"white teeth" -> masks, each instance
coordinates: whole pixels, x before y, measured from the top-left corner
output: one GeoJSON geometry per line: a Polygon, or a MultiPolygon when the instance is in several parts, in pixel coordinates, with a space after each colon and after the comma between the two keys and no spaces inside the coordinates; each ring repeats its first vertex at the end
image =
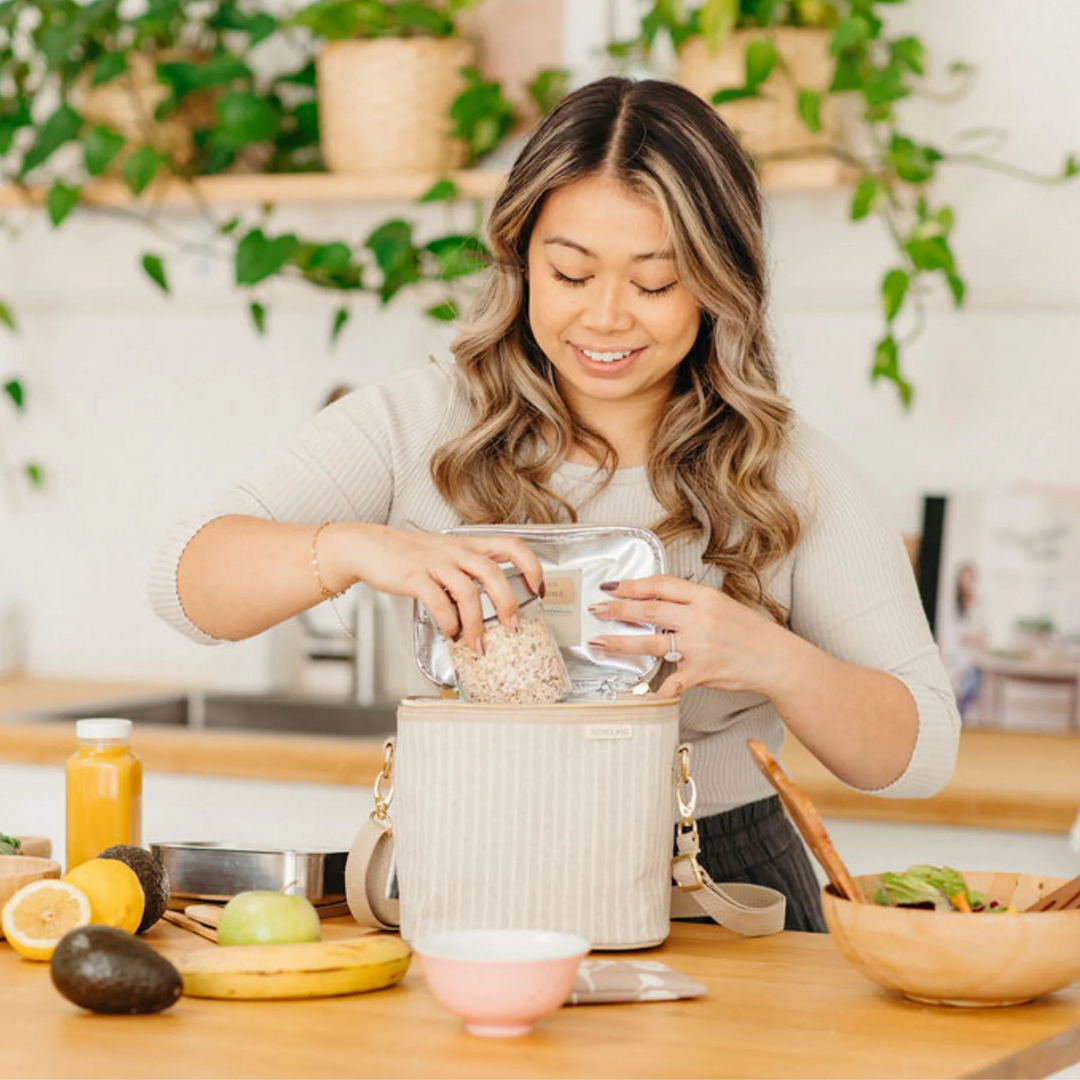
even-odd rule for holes
{"type": "Polygon", "coordinates": [[[633,350],[629,350],[621,352],[596,352],[583,348],[581,351],[588,357],[593,360],[605,363],[611,363],[629,356],[633,350]]]}

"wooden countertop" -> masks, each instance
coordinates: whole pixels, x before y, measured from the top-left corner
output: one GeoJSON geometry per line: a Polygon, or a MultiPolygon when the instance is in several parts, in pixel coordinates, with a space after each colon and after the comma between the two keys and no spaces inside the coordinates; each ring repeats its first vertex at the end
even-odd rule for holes
{"type": "MultiPolygon", "coordinates": [[[[859,793],[841,783],[793,738],[788,738],[782,757],[785,768],[825,816],[910,823],[972,826],[1068,834],[1080,809],[1080,735],[1034,734],[971,729],[963,732],[956,772],[946,788],[932,799],[886,799],[859,793]]],[[[378,772],[381,744],[363,739],[297,734],[207,731],[140,724],[133,742],[147,769],[169,772],[370,786],[378,772]]],[[[71,722],[44,723],[4,720],[4,716],[87,702],[113,702],[126,696],[145,700],[149,688],[88,683],[0,679],[0,762],[63,763],[75,743],[71,722]]]]}
{"type": "MultiPolygon", "coordinates": [[[[677,925],[664,948],[637,955],[658,959],[708,985],[708,996],[683,1002],[566,1007],[542,1021],[529,1037],[502,1040],[473,1037],[428,994],[416,962],[400,986],[376,993],[309,1001],[273,1002],[215,1001],[183,998],[165,1013],[144,1017],[92,1015],[76,1008],[53,989],[47,965],[20,960],[7,943],[0,943],[0,1012],[12,1037],[4,1040],[3,1075],[29,1078],[324,1077],[836,1077],[1044,1076],[1080,1058],[1080,1043],[1072,1029],[1080,1023],[1080,986],[1013,1009],[964,1010],[918,1005],[882,992],[845,963],[826,935],[788,934],[746,940],[712,925],[677,925]],[[1028,1049],[1053,1037],[1052,1052],[1028,1049]],[[1018,1063],[997,1064],[1017,1053],[1025,1055],[1018,1063]]],[[[145,938],[165,954],[214,946],[161,922],[145,938]]],[[[357,933],[350,919],[324,924],[326,938],[357,933]]]]}

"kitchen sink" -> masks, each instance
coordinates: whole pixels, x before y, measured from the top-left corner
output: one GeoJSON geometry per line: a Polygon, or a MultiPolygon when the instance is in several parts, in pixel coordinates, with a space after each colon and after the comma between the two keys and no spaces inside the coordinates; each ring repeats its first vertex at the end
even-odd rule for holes
{"type": "Polygon", "coordinates": [[[250,695],[219,692],[193,692],[181,694],[94,704],[92,711],[86,708],[51,711],[40,719],[49,720],[70,720],[90,715],[123,717],[138,723],[185,726],[195,729],[259,730],[358,736],[373,738],[393,734],[396,728],[396,703],[365,705],[325,698],[303,698],[284,695],[250,695]]]}

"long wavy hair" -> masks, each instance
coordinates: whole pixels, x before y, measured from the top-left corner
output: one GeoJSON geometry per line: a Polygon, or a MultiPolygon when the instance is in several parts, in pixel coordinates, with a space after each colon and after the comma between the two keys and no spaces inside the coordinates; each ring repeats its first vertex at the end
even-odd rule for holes
{"type": "Polygon", "coordinates": [[[572,413],[558,392],[554,369],[537,345],[528,322],[527,254],[532,231],[547,194],[595,174],[610,176],[660,208],[671,242],[679,277],[701,309],[698,339],[678,368],[672,395],[651,441],[646,475],[665,516],[651,526],[663,542],[705,532],[704,561],[724,571],[723,592],[784,622],[787,613],[766,591],[763,572],[783,559],[799,542],[799,515],[777,489],[777,472],[792,415],[786,399],[778,392],[774,356],[766,326],[766,267],[759,188],[753,168],[735,137],[713,109],[693,93],[672,83],[611,77],[595,81],[570,94],[539,124],[514,164],[488,221],[492,262],[468,325],[452,345],[473,408],[475,421],[465,433],[441,446],[432,458],[431,476],[445,499],[467,523],[575,522],[576,510],[549,488],[548,481],[575,445],[586,449],[609,479],[619,464],[613,446],[572,413]],[[698,520],[694,499],[707,520],[698,520]]]}

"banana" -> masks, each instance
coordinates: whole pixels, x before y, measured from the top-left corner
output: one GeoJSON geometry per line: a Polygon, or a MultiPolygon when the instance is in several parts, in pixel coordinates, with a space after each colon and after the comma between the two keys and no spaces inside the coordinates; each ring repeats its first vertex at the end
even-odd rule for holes
{"type": "Polygon", "coordinates": [[[233,946],[198,949],[177,958],[176,965],[182,976],[184,994],[192,997],[243,999],[248,1000],[325,997],[375,990],[395,984],[403,977],[410,963],[411,951],[398,937],[371,936],[323,942],[270,945],[233,946]]]}

